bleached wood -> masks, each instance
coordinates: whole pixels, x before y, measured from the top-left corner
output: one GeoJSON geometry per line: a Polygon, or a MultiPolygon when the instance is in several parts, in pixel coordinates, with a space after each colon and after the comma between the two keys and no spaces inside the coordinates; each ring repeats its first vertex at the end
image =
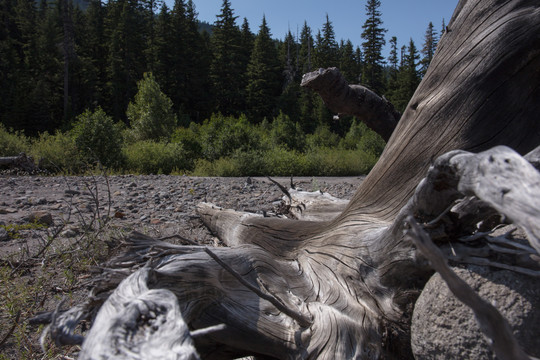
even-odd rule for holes
{"type": "MultiPolygon", "coordinates": [[[[448,214],[434,221],[429,233],[439,235],[439,245],[475,233],[477,220],[471,211],[492,207],[512,218],[526,214],[531,220],[536,216],[521,196],[512,197],[510,211],[506,206],[507,191],[490,193],[461,182],[482,161],[469,153],[452,151],[458,149],[476,153],[505,144],[523,155],[540,144],[540,87],[540,39],[540,10],[536,0],[460,0],[428,71],[394,131],[380,159],[340,215],[320,221],[281,219],[234,212],[206,204],[199,207],[201,218],[228,247],[213,249],[219,258],[251,285],[270,293],[286,306],[310,317],[313,324],[305,327],[248,289],[197,246],[174,246],[133,233],[127,240],[127,253],[111,262],[96,286],[106,294],[131,272],[147,263],[155,276],[151,282],[151,289],[163,289],[174,294],[186,324],[193,331],[224,323],[227,330],[209,335],[194,345],[202,358],[231,358],[251,355],[260,357],[287,359],[349,359],[410,358],[408,311],[431,272],[424,259],[403,236],[403,221],[412,211],[418,220],[430,222],[450,207],[448,214]],[[461,200],[459,217],[452,213],[456,200],[461,200]],[[488,205],[467,198],[484,197],[488,205]],[[504,193],[504,201],[497,200],[504,193]]],[[[85,310],[88,314],[98,306],[89,304],[85,310]]],[[[531,225],[532,235],[537,236],[537,229],[531,225]]]]}

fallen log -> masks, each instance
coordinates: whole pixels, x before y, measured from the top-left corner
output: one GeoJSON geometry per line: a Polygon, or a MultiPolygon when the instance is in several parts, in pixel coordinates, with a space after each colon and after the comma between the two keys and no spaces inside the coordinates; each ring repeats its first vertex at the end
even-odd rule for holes
{"type": "Polygon", "coordinates": [[[20,169],[29,173],[32,173],[36,171],[37,167],[34,162],[33,158],[28,156],[24,153],[22,153],[17,156],[0,157],[0,168],[20,169]]]}

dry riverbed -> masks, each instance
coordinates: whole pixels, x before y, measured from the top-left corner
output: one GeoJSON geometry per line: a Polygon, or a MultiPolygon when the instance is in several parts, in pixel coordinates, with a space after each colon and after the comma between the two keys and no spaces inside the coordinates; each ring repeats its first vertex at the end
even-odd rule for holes
{"type": "MultiPolygon", "coordinates": [[[[68,177],[17,176],[0,176],[0,359],[52,359],[76,352],[76,346],[64,353],[47,344],[50,353],[44,356],[39,346],[38,336],[41,329],[37,326],[28,324],[27,320],[41,311],[53,310],[56,304],[63,298],[67,299],[66,307],[86,296],[91,278],[101,263],[118,251],[122,237],[133,230],[181,244],[183,238],[203,244],[218,245],[218,241],[206,229],[196,213],[196,205],[201,202],[209,202],[223,207],[237,210],[274,215],[279,211],[283,192],[267,178],[205,178],[157,175],[142,176],[124,175],[120,176],[68,177]]],[[[306,191],[323,191],[340,198],[349,199],[364,177],[329,178],[319,177],[313,178],[303,177],[292,179],[296,187],[306,191]]],[[[274,178],[282,185],[289,189],[291,178],[274,178]]]]}

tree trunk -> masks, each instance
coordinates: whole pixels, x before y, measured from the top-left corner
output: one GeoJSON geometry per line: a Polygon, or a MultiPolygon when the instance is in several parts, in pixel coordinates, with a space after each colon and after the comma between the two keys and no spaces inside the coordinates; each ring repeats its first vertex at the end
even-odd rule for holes
{"type": "MultiPolygon", "coordinates": [[[[210,250],[202,246],[175,246],[134,233],[127,239],[129,246],[128,252],[105,266],[116,269],[104,273],[87,303],[71,311],[54,314],[51,332],[62,334],[65,343],[78,320],[97,309],[111,291],[127,276],[116,292],[103,305],[104,310],[117,305],[119,291],[124,296],[123,305],[115,312],[124,311],[146,287],[158,293],[144,296],[152,305],[173,295],[179,305],[160,306],[149,316],[139,317],[135,332],[133,316],[124,322],[116,317],[108,322],[96,321],[82,345],[81,359],[97,358],[95,336],[113,331],[123,341],[109,341],[100,354],[116,354],[117,358],[139,358],[140,338],[125,334],[143,333],[150,327],[172,326],[175,316],[164,316],[170,311],[180,313],[191,332],[221,324],[226,327],[193,339],[193,344],[202,359],[220,359],[253,355],[263,358],[295,359],[410,358],[410,313],[416,297],[433,271],[404,232],[411,214],[442,247],[478,230],[477,224],[495,212],[503,214],[525,228],[534,247],[538,249],[540,202],[540,175],[529,163],[507,147],[491,147],[505,145],[524,155],[540,144],[540,36],[540,11],[537,0],[460,0],[426,75],[392,134],[380,159],[348,204],[330,205],[328,215],[298,220],[266,217],[223,209],[210,204],[200,204],[199,211],[202,219],[227,246],[210,250]]],[[[159,354],[148,359],[174,354],[182,343],[191,348],[185,332],[179,330],[177,339],[158,331],[161,340],[159,354]]]]}

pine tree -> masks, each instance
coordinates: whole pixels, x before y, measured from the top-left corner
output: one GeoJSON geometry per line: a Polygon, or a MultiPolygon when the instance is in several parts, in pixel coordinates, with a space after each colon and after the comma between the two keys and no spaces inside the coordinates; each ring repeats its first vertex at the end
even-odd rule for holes
{"type": "Polygon", "coordinates": [[[342,40],[340,44],[340,54],[339,58],[340,60],[339,68],[345,79],[351,84],[356,83],[358,80],[359,73],[358,70],[358,64],[352,43],[349,39],[345,42],[342,40]]]}
{"type": "Polygon", "coordinates": [[[185,80],[186,96],[184,104],[184,110],[192,121],[201,121],[200,117],[200,113],[206,111],[208,98],[208,93],[205,89],[209,88],[209,82],[208,73],[210,56],[208,50],[204,45],[202,35],[199,33],[197,15],[194,4],[192,0],[188,0],[186,4],[186,17],[184,38],[187,51],[184,55],[184,59],[186,71],[185,80]]]}
{"type": "Polygon", "coordinates": [[[317,35],[317,39],[315,55],[315,67],[322,68],[334,67],[339,66],[339,47],[337,42],[335,39],[335,34],[333,26],[329,18],[328,14],[326,14],[326,21],[323,26],[322,33],[320,31],[317,35]]]}
{"type": "Polygon", "coordinates": [[[391,100],[392,100],[394,94],[397,90],[398,86],[397,78],[400,64],[398,56],[397,43],[397,37],[393,36],[389,41],[390,45],[390,53],[388,58],[389,66],[388,73],[387,92],[386,96],[391,100]]]}
{"type": "Polygon", "coordinates": [[[33,83],[31,90],[26,96],[32,107],[27,115],[32,124],[31,129],[35,132],[47,131],[52,132],[59,128],[62,124],[63,114],[63,56],[61,47],[63,34],[62,27],[62,7],[60,2],[53,7],[43,7],[39,14],[34,30],[35,42],[33,60],[30,71],[33,83]]]}
{"type": "Polygon", "coordinates": [[[280,44],[280,57],[281,67],[284,77],[284,88],[278,100],[278,106],[279,110],[291,118],[292,121],[296,122],[300,122],[300,116],[299,99],[301,91],[300,84],[301,74],[299,74],[299,54],[298,56],[299,45],[290,30],[289,30],[284,40],[280,44]]]}
{"type": "Polygon", "coordinates": [[[423,56],[420,63],[421,65],[421,75],[423,76],[427,71],[429,65],[433,57],[438,43],[437,34],[431,21],[427,29],[425,34],[423,47],[421,51],[423,56]]]}
{"type": "Polygon", "coordinates": [[[17,4],[17,0],[5,0],[0,3],[0,55],[0,85],[0,100],[0,122],[5,124],[8,128],[11,127],[21,129],[18,119],[15,113],[15,103],[17,98],[18,92],[24,72],[24,67],[22,47],[22,42],[17,24],[17,19],[15,11],[17,4]]]}
{"type": "Polygon", "coordinates": [[[363,29],[361,36],[364,41],[362,44],[364,60],[364,66],[362,82],[369,88],[377,93],[382,93],[384,89],[383,74],[383,69],[384,59],[382,55],[382,49],[385,44],[384,36],[387,30],[382,27],[381,12],[378,10],[382,3],[378,0],[368,0],[365,8],[367,19],[362,27],[363,29]]]}
{"type": "Polygon", "coordinates": [[[420,82],[420,74],[418,70],[419,61],[420,57],[413,40],[411,38],[409,44],[403,58],[403,60],[398,73],[397,81],[398,85],[396,91],[391,94],[389,98],[398,111],[404,111],[406,106],[411,98],[420,82]]]}
{"type": "Polygon", "coordinates": [[[116,119],[125,119],[125,111],[130,100],[135,94],[137,90],[137,82],[142,76],[146,67],[145,55],[144,50],[146,45],[145,32],[144,12],[137,0],[120,0],[108,3],[108,15],[106,21],[106,26],[108,33],[108,90],[111,110],[106,110],[116,119]]]}
{"type": "Polygon", "coordinates": [[[299,68],[303,75],[313,70],[313,54],[314,42],[311,29],[305,21],[302,29],[300,38],[299,61],[299,68]]]}
{"type": "Polygon", "coordinates": [[[87,87],[85,91],[87,102],[89,104],[106,106],[106,96],[105,91],[108,78],[107,69],[107,65],[108,51],[106,42],[105,25],[106,9],[102,4],[101,0],[92,0],[89,4],[86,13],[86,28],[76,30],[77,43],[80,45],[79,52],[80,57],[87,59],[90,63],[85,81],[87,82],[87,87]]]}
{"type": "Polygon", "coordinates": [[[158,83],[162,85],[164,92],[171,98],[172,82],[170,72],[174,67],[174,45],[171,40],[173,37],[173,29],[172,16],[166,3],[163,3],[155,21],[154,36],[153,46],[149,54],[152,58],[152,60],[149,64],[149,68],[158,83]]]}
{"type": "Polygon", "coordinates": [[[236,20],[229,0],[223,0],[221,12],[218,16],[213,28],[212,45],[212,52],[213,56],[210,68],[210,76],[215,104],[215,110],[225,115],[237,115],[243,104],[242,90],[242,79],[243,71],[241,59],[242,55],[240,31],[236,24],[236,20]]]}
{"type": "Polygon", "coordinates": [[[155,80],[151,73],[145,73],[143,79],[137,83],[138,91],[134,98],[134,102],[130,102],[127,110],[127,114],[131,127],[130,134],[133,140],[139,141],[142,140],[154,140],[156,141],[169,139],[176,126],[176,117],[172,109],[172,102],[161,90],[160,86],[155,80]]]}
{"type": "Polygon", "coordinates": [[[262,23],[256,37],[253,50],[247,71],[248,83],[246,91],[248,115],[251,121],[259,122],[265,117],[269,118],[273,117],[277,99],[281,91],[281,74],[278,55],[276,47],[270,33],[265,17],[263,16],[262,23]]]}

